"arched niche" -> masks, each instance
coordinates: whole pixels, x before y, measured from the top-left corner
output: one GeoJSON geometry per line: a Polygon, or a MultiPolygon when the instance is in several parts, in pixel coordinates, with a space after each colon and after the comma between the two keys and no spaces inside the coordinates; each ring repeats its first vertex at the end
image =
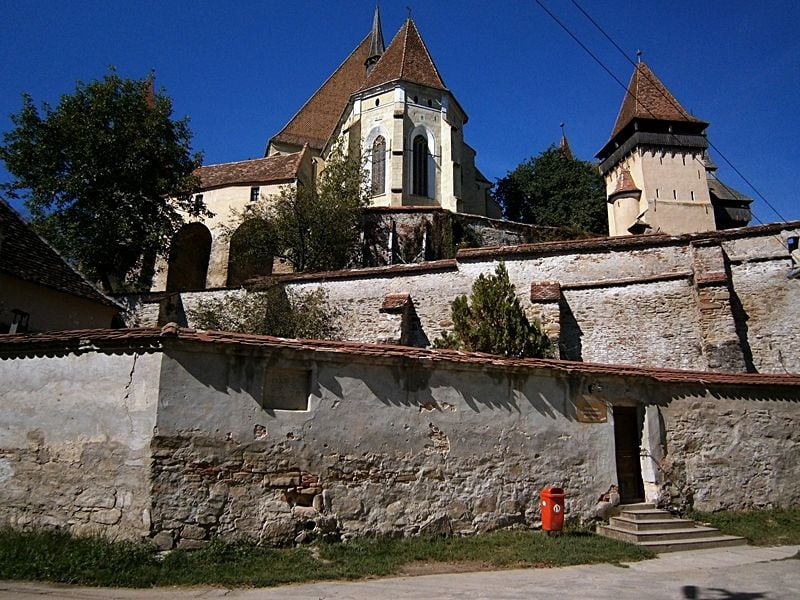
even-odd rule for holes
{"type": "Polygon", "coordinates": [[[170,248],[166,287],[167,291],[201,290],[205,289],[211,248],[212,237],[208,228],[201,223],[191,223],[183,226],[174,236],[170,248]]]}
{"type": "Polygon", "coordinates": [[[232,235],[230,240],[228,266],[227,287],[239,287],[248,279],[259,276],[271,275],[273,267],[273,256],[269,249],[269,242],[268,231],[264,222],[260,219],[250,219],[241,224],[232,235]]]}

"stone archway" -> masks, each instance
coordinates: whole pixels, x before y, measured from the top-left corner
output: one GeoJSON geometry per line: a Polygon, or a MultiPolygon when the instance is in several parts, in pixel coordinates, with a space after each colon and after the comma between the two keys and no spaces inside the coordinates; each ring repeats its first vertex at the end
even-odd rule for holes
{"type": "Polygon", "coordinates": [[[253,277],[268,275],[272,274],[273,266],[273,256],[269,250],[269,241],[268,232],[263,221],[259,219],[250,219],[241,224],[232,235],[230,240],[228,264],[227,287],[240,287],[244,281],[253,277]]]}
{"type": "Polygon", "coordinates": [[[200,290],[205,289],[211,248],[212,237],[208,228],[201,223],[191,223],[183,226],[175,235],[172,240],[168,264],[166,291],[200,290]]]}

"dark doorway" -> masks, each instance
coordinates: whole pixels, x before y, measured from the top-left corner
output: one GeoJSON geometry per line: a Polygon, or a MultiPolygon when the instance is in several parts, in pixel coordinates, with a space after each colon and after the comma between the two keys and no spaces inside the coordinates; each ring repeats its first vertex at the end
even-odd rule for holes
{"type": "Polygon", "coordinates": [[[613,409],[617,472],[621,503],[629,503],[642,501],[644,497],[640,460],[640,449],[641,427],[637,407],[615,406],[613,409]]]}
{"type": "Polygon", "coordinates": [[[171,245],[169,257],[166,290],[171,291],[200,290],[205,289],[212,239],[210,231],[202,223],[191,223],[182,227],[173,238],[171,245]]]}

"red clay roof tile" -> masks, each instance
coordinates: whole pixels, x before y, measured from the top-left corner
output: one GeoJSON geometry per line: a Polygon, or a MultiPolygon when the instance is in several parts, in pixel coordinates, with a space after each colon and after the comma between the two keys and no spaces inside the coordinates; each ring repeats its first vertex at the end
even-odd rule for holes
{"type": "Polygon", "coordinates": [[[330,138],[342,113],[347,106],[351,95],[359,89],[364,82],[366,75],[365,63],[370,52],[372,35],[370,32],[345,60],[276,135],[269,141],[300,145],[306,144],[317,150],[321,150],[330,138]]]}
{"type": "Polygon", "coordinates": [[[630,81],[610,138],[613,139],[628,123],[637,118],[684,122],[707,123],[689,114],[643,61],[636,65],[636,67],[630,81]]]}
{"type": "Polygon", "coordinates": [[[275,155],[263,158],[202,166],[195,171],[195,175],[200,176],[202,189],[208,189],[237,184],[258,184],[292,182],[296,177],[304,150],[286,155],[275,155]]]}
{"type": "Polygon", "coordinates": [[[400,30],[395,36],[383,55],[368,76],[362,88],[365,89],[386,83],[399,80],[415,83],[439,89],[446,89],[439,73],[412,19],[408,18],[400,30]]]}
{"type": "Polygon", "coordinates": [[[800,386],[800,374],[722,373],[677,370],[547,359],[522,359],[451,350],[434,350],[403,346],[316,340],[290,339],[216,331],[195,330],[168,325],[164,328],[110,329],[81,330],[28,334],[0,335],[0,357],[49,355],[59,352],[77,352],[126,349],[132,351],[156,351],[174,343],[194,343],[244,347],[257,347],[317,352],[321,354],[342,354],[367,358],[398,358],[445,366],[472,365],[486,368],[548,370],[553,372],[636,377],[659,382],[710,385],[734,385],[796,387],[800,386]]]}

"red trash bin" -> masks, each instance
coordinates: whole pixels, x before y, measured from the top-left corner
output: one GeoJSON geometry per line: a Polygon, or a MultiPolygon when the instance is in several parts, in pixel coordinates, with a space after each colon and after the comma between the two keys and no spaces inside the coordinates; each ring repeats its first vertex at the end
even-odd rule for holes
{"type": "Polygon", "coordinates": [[[541,517],[543,530],[548,531],[561,531],[564,523],[564,504],[565,494],[563,488],[552,487],[542,489],[540,494],[541,500],[541,517]]]}

